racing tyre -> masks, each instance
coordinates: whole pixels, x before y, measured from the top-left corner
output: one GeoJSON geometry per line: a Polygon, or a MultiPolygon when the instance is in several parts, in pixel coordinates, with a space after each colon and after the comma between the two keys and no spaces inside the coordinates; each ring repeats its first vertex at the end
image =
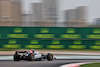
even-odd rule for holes
{"type": "Polygon", "coordinates": [[[19,61],[20,59],[20,55],[16,55],[15,53],[14,57],[14,61],[19,61]]]}
{"type": "Polygon", "coordinates": [[[48,61],[52,61],[53,59],[53,55],[50,53],[48,53],[47,58],[48,61]]]}
{"type": "Polygon", "coordinates": [[[28,61],[34,61],[35,59],[34,58],[34,54],[29,54],[28,57],[28,61]]]}

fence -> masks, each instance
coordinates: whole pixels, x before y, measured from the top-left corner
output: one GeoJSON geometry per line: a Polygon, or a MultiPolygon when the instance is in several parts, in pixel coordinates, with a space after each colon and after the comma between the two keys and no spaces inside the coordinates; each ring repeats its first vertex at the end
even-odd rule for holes
{"type": "Polygon", "coordinates": [[[93,28],[87,27],[89,28],[83,27],[78,28],[76,27],[71,28],[73,27],[0,27],[0,48],[27,48],[42,49],[100,49],[100,28],[96,27],[98,28],[93,28]]]}

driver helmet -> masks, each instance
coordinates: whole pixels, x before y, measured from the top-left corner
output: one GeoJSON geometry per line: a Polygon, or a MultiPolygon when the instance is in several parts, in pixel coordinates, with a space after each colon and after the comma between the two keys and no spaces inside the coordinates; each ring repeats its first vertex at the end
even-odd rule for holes
{"type": "Polygon", "coordinates": [[[34,54],[34,50],[32,50],[33,52],[34,54]]]}

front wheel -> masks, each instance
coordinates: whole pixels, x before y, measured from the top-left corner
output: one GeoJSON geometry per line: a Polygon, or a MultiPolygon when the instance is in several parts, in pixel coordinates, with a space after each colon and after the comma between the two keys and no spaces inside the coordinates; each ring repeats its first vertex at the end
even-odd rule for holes
{"type": "Polygon", "coordinates": [[[50,53],[48,53],[47,58],[48,61],[52,61],[53,59],[53,55],[50,53]]]}

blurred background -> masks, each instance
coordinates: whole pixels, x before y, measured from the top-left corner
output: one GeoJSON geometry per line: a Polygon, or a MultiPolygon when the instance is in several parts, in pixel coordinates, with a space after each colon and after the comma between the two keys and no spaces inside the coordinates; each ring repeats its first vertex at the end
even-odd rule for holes
{"type": "MultiPolygon", "coordinates": [[[[0,66],[5,67],[34,67],[40,67],[42,64],[42,67],[50,67],[54,65],[54,67],[58,67],[55,65],[57,65],[74,62],[86,62],[88,61],[82,60],[67,60],[67,62],[63,60],[62,60],[58,62],[58,60],[53,62],[33,63],[34,62],[27,63],[27,61],[22,63],[21,62],[15,63],[12,62],[14,61],[6,61],[7,65],[3,62],[1,60],[13,60],[13,56],[16,50],[23,50],[27,51],[31,49],[38,51],[40,51],[40,53],[52,53],[55,57],[56,55],[56,59],[100,59],[100,0],[0,0],[0,62],[0,66]]],[[[88,62],[90,62],[96,62],[92,60],[88,62]]]]}
{"type": "Polygon", "coordinates": [[[100,6],[100,1],[98,0],[87,0],[89,1],[83,0],[0,0],[0,49],[3,48],[3,50],[10,49],[10,48],[19,49],[24,48],[48,49],[99,49],[100,51],[100,6]]]}
{"type": "Polygon", "coordinates": [[[94,0],[96,1],[92,0],[93,1],[89,0],[88,1],[80,0],[0,0],[0,26],[10,26],[27,27],[100,27],[100,7],[99,0],[94,0]]]}

